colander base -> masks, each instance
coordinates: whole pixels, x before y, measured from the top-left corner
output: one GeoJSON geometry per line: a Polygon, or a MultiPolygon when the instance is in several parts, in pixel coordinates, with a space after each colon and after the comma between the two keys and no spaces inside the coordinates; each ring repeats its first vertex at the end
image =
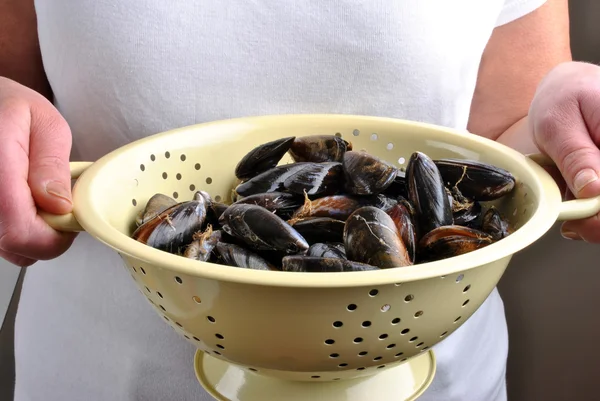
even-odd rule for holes
{"type": "Polygon", "coordinates": [[[325,382],[310,382],[288,381],[264,376],[229,363],[198,350],[195,355],[194,364],[196,375],[201,385],[218,401],[255,401],[276,400],[297,401],[363,401],[369,399],[381,401],[415,401],[430,385],[435,375],[436,365],[434,353],[430,350],[415,357],[396,367],[387,369],[367,377],[325,382]]]}

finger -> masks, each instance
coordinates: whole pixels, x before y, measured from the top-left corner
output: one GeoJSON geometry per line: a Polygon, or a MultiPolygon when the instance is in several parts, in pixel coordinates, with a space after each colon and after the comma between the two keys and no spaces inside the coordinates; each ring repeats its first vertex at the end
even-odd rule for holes
{"type": "MultiPolygon", "coordinates": [[[[57,125],[41,122],[40,111],[46,120],[52,111],[35,110],[30,107],[31,103],[18,96],[9,97],[0,98],[0,162],[0,232],[0,250],[33,259],[50,259],[63,253],[71,244],[75,236],[71,234],[59,233],[46,224],[37,214],[37,208],[28,183],[29,173],[30,127],[35,127],[37,134],[32,140],[33,146],[39,155],[40,145],[34,143],[41,140],[47,144],[55,138],[58,143],[66,143],[62,138],[53,132],[57,125]]],[[[48,207],[50,202],[45,203],[50,212],[67,212],[71,209],[63,199],[54,203],[54,207],[48,207]]],[[[43,102],[39,102],[42,107],[47,107],[52,110],[51,105],[44,106],[43,102]]],[[[34,160],[34,182],[36,168],[34,160]]],[[[58,176],[65,174],[58,172],[58,176]]],[[[64,154],[64,150],[58,153],[64,154]]]]}
{"type": "Polygon", "coordinates": [[[28,258],[8,252],[2,251],[0,249],[0,257],[4,259],[10,263],[20,267],[27,267],[32,265],[37,262],[36,261],[36,260],[28,258]]]}

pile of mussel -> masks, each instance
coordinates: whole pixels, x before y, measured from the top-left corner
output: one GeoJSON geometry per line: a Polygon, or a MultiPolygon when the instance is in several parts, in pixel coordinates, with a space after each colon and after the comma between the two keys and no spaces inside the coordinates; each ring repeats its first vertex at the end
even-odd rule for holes
{"type": "Polygon", "coordinates": [[[331,272],[364,271],[407,266],[451,257],[480,249],[511,234],[513,228],[495,207],[482,207],[483,202],[496,200],[510,193],[515,187],[515,177],[506,170],[478,161],[451,159],[434,160],[424,153],[417,151],[412,154],[404,171],[365,151],[353,150],[352,143],[334,135],[311,135],[302,137],[288,137],[262,144],[249,151],[238,163],[234,172],[239,181],[231,205],[216,201],[206,191],[197,191],[191,200],[178,202],[163,194],[154,194],[137,217],[133,238],[152,247],[187,258],[243,268],[295,272],[331,272]],[[287,152],[294,162],[280,164],[287,152]]]}

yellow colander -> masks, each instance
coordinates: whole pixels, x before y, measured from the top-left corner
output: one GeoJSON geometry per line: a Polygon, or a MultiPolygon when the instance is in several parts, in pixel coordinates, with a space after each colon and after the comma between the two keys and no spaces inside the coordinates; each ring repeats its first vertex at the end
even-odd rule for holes
{"type": "Polygon", "coordinates": [[[455,331],[477,310],[497,284],[513,254],[540,238],[558,220],[578,219],[594,215],[600,210],[600,198],[562,202],[559,188],[538,162],[544,158],[525,156],[495,142],[463,132],[426,124],[387,118],[344,115],[287,115],[234,119],[186,127],[151,136],[115,150],[94,163],[71,163],[73,176],[78,178],[73,190],[74,213],[62,216],[42,215],[54,228],[64,231],[85,231],[120,254],[134,281],[162,320],[199,349],[194,360],[199,381],[216,399],[250,401],[289,400],[307,401],[412,400],[424,392],[435,374],[435,360],[431,348],[455,331]],[[229,202],[235,182],[234,169],[239,160],[256,145],[286,136],[301,136],[314,134],[336,134],[352,142],[355,150],[363,149],[402,168],[414,151],[421,151],[433,158],[461,158],[484,161],[511,171],[518,180],[514,193],[495,203],[517,229],[512,235],[482,249],[453,258],[420,265],[376,271],[333,273],[300,273],[252,270],[200,262],[156,250],[130,238],[137,214],[151,196],[158,192],[188,201],[198,189],[207,191],[215,199],[229,202]]]}

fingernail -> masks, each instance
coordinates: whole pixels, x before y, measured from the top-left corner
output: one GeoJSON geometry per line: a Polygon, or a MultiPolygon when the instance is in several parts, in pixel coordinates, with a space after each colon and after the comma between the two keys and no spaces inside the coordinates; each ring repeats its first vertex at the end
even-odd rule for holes
{"type": "Polygon", "coordinates": [[[61,182],[55,181],[50,181],[46,186],[46,191],[47,193],[60,198],[66,201],[70,204],[72,203],[69,192],[61,182]]]}
{"type": "Polygon", "coordinates": [[[573,240],[582,240],[582,238],[576,233],[572,231],[570,231],[566,230],[568,231],[561,231],[561,235],[566,239],[573,240]]]}
{"type": "Polygon", "coordinates": [[[584,187],[597,180],[598,180],[598,176],[596,172],[592,169],[583,169],[575,176],[573,186],[578,194],[584,187]]]}

